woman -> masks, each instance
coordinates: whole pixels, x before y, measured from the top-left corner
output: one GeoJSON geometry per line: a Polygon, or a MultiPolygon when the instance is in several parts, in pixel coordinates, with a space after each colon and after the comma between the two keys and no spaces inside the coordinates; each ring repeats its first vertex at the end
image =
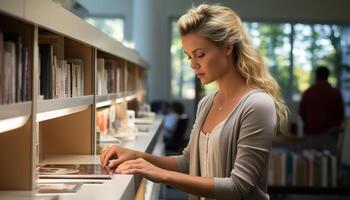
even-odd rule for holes
{"type": "Polygon", "coordinates": [[[286,109],[280,96],[278,85],[268,72],[259,53],[253,47],[248,37],[245,33],[240,18],[229,8],[217,5],[203,4],[191,9],[179,19],[178,23],[184,51],[191,62],[191,67],[203,85],[215,81],[218,87],[218,91],[203,98],[199,103],[195,121],[189,142],[182,155],[170,157],[160,157],[115,146],[108,149],[101,154],[101,161],[103,166],[107,165],[109,159],[117,158],[109,162],[109,167],[116,167],[115,172],[123,174],[140,174],[151,181],[164,183],[189,193],[191,199],[205,198],[228,199],[269,199],[267,192],[267,175],[272,136],[285,120],[286,109]]]}

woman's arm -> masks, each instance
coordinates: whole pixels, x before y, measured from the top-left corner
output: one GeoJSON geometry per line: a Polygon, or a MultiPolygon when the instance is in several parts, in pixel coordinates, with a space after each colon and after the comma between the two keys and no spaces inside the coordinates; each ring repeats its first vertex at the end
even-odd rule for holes
{"type": "Polygon", "coordinates": [[[124,162],[129,160],[133,160],[138,158],[142,158],[155,165],[166,170],[177,171],[177,166],[176,161],[174,158],[170,157],[165,157],[155,156],[150,154],[137,151],[130,149],[125,148],[118,146],[112,146],[102,151],[100,156],[100,160],[103,168],[108,166],[111,170],[117,167],[124,162]]]}
{"type": "Polygon", "coordinates": [[[117,146],[112,146],[106,150],[101,153],[101,162],[103,166],[106,166],[108,161],[111,158],[115,158],[109,162],[109,168],[116,168],[115,172],[122,174],[140,174],[146,178],[155,182],[159,182],[167,184],[172,186],[178,189],[189,193],[212,198],[214,197],[214,177],[203,177],[193,176],[178,172],[179,168],[177,165],[177,160],[173,157],[165,157],[155,156],[151,154],[141,152],[117,146]]]}
{"type": "Polygon", "coordinates": [[[161,168],[172,171],[178,171],[177,163],[176,162],[175,158],[174,158],[170,156],[157,156],[147,153],[139,152],[138,158],[142,158],[147,161],[161,168]]]}
{"type": "MultiPolygon", "coordinates": [[[[154,182],[158,182],[170,185],[182,191],[197,195],[212,198],[214,198],[214,177],[205,177],[193,176],[178,172],[164,169],[152,164],[146,160],[142,158],[137,158],[139,159],[131,160],[127,161],[118,166],[115,172],[122,174],[139,174],[150,180],[154,182]]],[[[172,159],[175,163],[175,159],[170,157],[162,157],[172,159]]],[[[154,159],[152,155],[151,159],[154,159]]],[[[155,161],[158,162],[159,160],[155,161]]]]}

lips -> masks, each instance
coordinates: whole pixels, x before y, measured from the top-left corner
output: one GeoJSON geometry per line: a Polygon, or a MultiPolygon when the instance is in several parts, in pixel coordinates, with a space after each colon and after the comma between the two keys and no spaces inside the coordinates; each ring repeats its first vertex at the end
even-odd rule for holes
{"type": "Polygon", "coordinates": [[[196,76],[199,78],[201,78],[206,74],[202,73],[196,73],[196,76]]]}

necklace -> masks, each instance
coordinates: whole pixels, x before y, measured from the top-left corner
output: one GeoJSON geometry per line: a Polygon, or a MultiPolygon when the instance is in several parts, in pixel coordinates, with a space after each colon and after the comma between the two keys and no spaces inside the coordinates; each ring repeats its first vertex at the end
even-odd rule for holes
{"type": "Polygon", "coordinates": [[[218,108],[219,111],[222,111],[223,109],[223,105],[224,107],[225,103],[221,103],[220,101],[221,101],[221,98],[219,102],[218,103],[220,104],[218,108]]]}
{"type": "Polygon", "coordinates": [[[217,110],[222,111],[223,107],[223,105],[222,105],[217,108],[219,109],[217,110]]]}

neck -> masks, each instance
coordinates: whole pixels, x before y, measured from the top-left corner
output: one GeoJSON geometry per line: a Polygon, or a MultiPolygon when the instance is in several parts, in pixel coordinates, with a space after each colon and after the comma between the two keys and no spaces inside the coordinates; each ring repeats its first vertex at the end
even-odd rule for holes
{"type": "Polygon", "coordinates": [[[238,95],[242,93],[245,91],[249,90],[249,88],[245,81],[239,74],[235,69],[235,66],[233,66],[228,69],[230,69],[228,73],[225,73],[225,75],[216,81],[220,94],[221,97],[224,102],[236,97],[238,95]]]}

